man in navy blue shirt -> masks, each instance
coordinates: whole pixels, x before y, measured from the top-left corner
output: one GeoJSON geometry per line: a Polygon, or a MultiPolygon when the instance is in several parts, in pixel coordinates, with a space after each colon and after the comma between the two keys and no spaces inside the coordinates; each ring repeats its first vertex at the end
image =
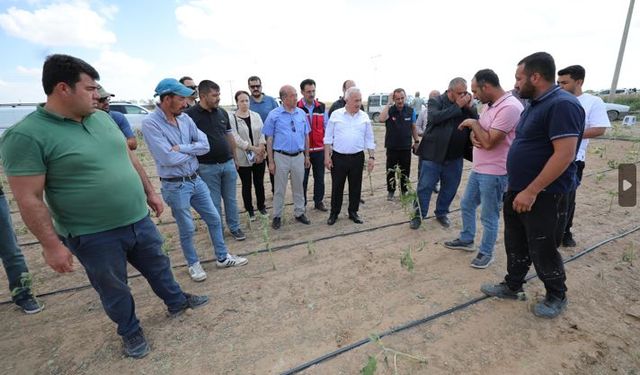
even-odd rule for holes
{"type": "Polygon", "coordinates": [[[576,166],[573,162],[584,130],[585,113],[577,99],[572,95],[555,85],[555,64],[552,56],[544,52],[538,52],[524,58],[517,64],[515,88],[522,99],[530,99],[530,103],[523,112],[516,128],[516,135],[507,158],[508,190],[504,197],[505,247],[507,255],[507,274],[503,282],[495,285],[485,284],[480,288],[485,294],[501,298],[517,299],[523,292],[522,286],[532,263],[546,290],[546,297],[534,306],[533,313],[537,316],[545,318],[556,318],[566,307],[567,303],[564,266],[556,245],[556,230],[560,213],[566,209],[566,197],[576,186],[576,166]]]}

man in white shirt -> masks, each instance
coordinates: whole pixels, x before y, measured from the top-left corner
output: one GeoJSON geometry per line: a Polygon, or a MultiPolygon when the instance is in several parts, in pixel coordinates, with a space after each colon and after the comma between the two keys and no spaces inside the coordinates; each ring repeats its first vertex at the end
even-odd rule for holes
{"type": "MultiPolygon", "coordinates": [[[[589,138],[594,138],[604,134],[606,129],[611,126],[606,112],[606,108],[602,99],[596,96],[582,92],[582,86],[584,82],[585,74],[585,69],[579,65],[573,65],[558,71],[558,83],[560,87],[576,96],[585,111],[585,121],[584,134],[577,153],[575,162],[577,166],[576,176],[579,184],[582,178],[582,174],[585,166],[585,160],[587,147],[589,142],[589,138]]],[[[576,191],[574,190],[568,197],[568,208],[566,214],[566,220],[560,222],[563,227],[559,228],[558,233],[559,237],[561,236],[561,245],[565,247],[575,247],[576,243],[574,239],[571,230],[575,208],[575,199],[576,191]]],[[[556,240],[560,242],[560,237],[556,240]]]]}
{"type": "Polygon", "coordinates": [[[349,204],[348,211],[349,219],[358,224],[362,224],[363,220],[359,217],[358,212],[360,201],[363,169],[364,163],[364,150],[367,149],[368,155],[367,171],[371,172],[374,168],[375,154],[375,147],[373,130],[371,121],[366,113],[360,109],[362,102],[361,91],[356,87],[350,87],[345,93],[346,106],[333,112],[327,125],[324,138],[325,158],[325,166],[331,173],[332,180],[331,209],[327,224],[332,225],[336,222],[342,206],[344,186],[347,179],[349,183],[349,204]]]}

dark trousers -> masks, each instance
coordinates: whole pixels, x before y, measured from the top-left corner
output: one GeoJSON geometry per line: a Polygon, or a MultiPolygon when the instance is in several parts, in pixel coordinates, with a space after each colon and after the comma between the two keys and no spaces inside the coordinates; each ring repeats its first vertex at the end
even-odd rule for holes
{"type": "Polygon", "coordinates": [[[398,150],[386,149],[386,164],[387,174],[386,179],[388,192],[396,192],[396,187],[395,174],[394,170],[396,165],[399,165],[402,174],[400,187],[403,194],[407,192],[407,188],[406,184],[410,176],[411,158],[411,150],[398,150]]]}
{"type": "MultiPolygon", "coordinates": [[[[575,210],[575,206],[576,190],[575,190],[568,194],[567,201],[567,207],[566,224],[562,233],[562,235],[566,234],[570,234],[573,223],[573,219],[575,210]]],[[[577,170],[576,175],[579,184],[581,182],[585,165],[585,161],[576,161],[577,170]]]]}
{"type": "MultiPolygon", "coordinates": [[[[271,185],[271,190],[273,196],[274,194],[275,185],[274,182],[274,174],[271,174],[269,171],[269,177],[271,185]]],[[[267,156],[265,159],[265,165],[267,165],[271,162],[267,156]]]]}
{"type": "Polygon", "coordinates": [[[337,215],[340,213],[343,201],[344,182],[348,180],[349,186],[349,200],[348,213],[357,213],[359,208],[361,193],[362,180],[364,161],[364,152],[360,152],[353,154],[342,154],[334,151],[332,157],[333,168],[331,170],[332,183],[331,202],[331,215],[337,215]]]}
{"type": "Polygon", "coordinates": [[[307,189],[310,171],[313,170],[314,185],[313,196],[313,200],[315,204],[321,203],[324,197],[325,190],[324,177],[324,151],[316,151],[310,153],[310,159],[311,167],[305,170],[303,185],[305,206],[307,202],[307,189]]]}
{"type": "Polygon", "coordinates": [[[566,194],[540,192],[530,212],[522,213],[516,213],[512,208],[513,201],[518,192],[509,191],[505,194],[503,207],[504,223],[504,238],[507,257],[507,273],[505,280],[508,286],[513,290],[519,289],[522,285],[532,263],[540,279],[544,284],[548,295],[552,295],[559,298],[564,298],[567,289],[565,284],[566,278],[562,258],[557,249],[556,240],[556,230],[561,212],[566,205],[566,194]]]}
{"type": "Polygon", "coordinates": [[[248,167],[238,167],[238,173],[240,177],[242,186],[242,196],[245,209],[252,214],[254,213],[254,209],[252,201],[252,178],[253,180],[253,186],[255,187],[257,206],[258,210],[262,210],[265,209],[265,201],[264,178],[266,162],[262,162],[248,167]]]}
{"type": "Polygon", "coordinates": [[[127,281],[127,262],[137,269],[145,278],[157,296],[162,299],[170,311],[177,311],[186,304],[186,298],[173,276],[169,259],[161,250],[163,239],[149,216],[133,224],[102,232],[66,238],[62,240],[84,267],[90,282],[99,295],[104,309],[109,318],[116,323],[118,334],[125,337],[135,333],[140,327],[135,312],[135,305],[127,281]]]}

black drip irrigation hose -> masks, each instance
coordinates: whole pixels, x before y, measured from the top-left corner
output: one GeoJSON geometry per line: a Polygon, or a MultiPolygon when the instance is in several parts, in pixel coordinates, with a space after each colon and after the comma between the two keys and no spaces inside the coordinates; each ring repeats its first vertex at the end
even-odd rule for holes
{"type": "MultiPolygon", "coordinates": [[[[420,319],[409,322],[402,325],[383,332],[376,336],[381,338],[421,325],[466,308],[491,297],[486,296],[477,297],[463,303],[420,319]]],[[[307,362],[281,373],[281,375],[286,375],[295,374],[310,367],[314,366],[371,342],[371,338],[366,338],[332,352],[323,355],[313,360],[307,362]]],[[[563,264],[569,263],[583,256],[608,243],[640,230],[640,225],[634,228],[604,240],[564,260],[563,264]]],[[[525,282],[538,277],[535,273],[525,278],[525,282]]]]}
{"type": "MultiPolygon", "coordinates": [[[[386,228],[400,225],[408,223],[408,221],[401,221],[399,222],[391,223],[359,230],[326,236],[311,240],[313,242],[318,242],[340,237],[344,237],[386,228]]],[[[309,240],[307,241],[299,241],[268,248],[259,249],[254,251],[237,254],[241,256],[246,256],[268,252],[274,252],[291,248],[297,246],[307,244],[309,240]]],[[[90,283],[89,284],[51,291],[36,295],[36,297],[43,297],[86,289],[91,287],[90,283]]],[[[186,262],[181,264],[173,265],[171,269],[179,269],[187,266],[186,262]]],[[[202,263],[210,263],[216,261],[215,257],[199,261],[202,263]]],[[[128,279],[138,278],[138,277],[142,276],[139,272],[128,276],[128,279]]],[[[0,302],[0,305],[9,304],[13,302],[10,300],[0,302]]],[[[460,207],[449,212],[451,213],[460,211],[460,207]]],[[[429,216],[426,218],[432,218],[435,216],[429,216]]]]}

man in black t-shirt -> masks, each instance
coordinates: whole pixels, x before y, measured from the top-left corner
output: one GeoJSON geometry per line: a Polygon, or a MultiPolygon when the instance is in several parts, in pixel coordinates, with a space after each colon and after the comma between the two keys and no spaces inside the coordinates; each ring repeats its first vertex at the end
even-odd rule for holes
{"type": "Polygon", "coordinates": [[[383,108],[380,114],[380,121],[385,123],[386,132],[385,137],[387,180],[387,200],[392,200],[395,192],[398,181],[395,181],[394,170],[397,164],[399,166],[401,173],[400,189],[403,195],[407,192],[407,182],[410,176],[411,158],[411,152],[414,147],[417,147],[419,140],[415,122],[416,120],[416,115],[412,108],[405,104],[406,94],[403,88],[397,88],[389,96],[393,101],[383,108]]]}
{"type": "Polygon", "coordinates": [[[224,109],[218,107],[220,99],[220,87],[215,82],[208,80],[202,80],[198,87],[200,101],[185,111],[193,120],[198,128],[207,136],[211,151],[203,155],[197,157],[199,164],[198,172],[209,188],[212,200],[222,218],[221,200],[224,200],[225,218],[231,234],[238,242],[247,238],[240,227],[236,193],[237,170],[234,158],[235,142],[233,137],[228,114],[224,109]]]}

